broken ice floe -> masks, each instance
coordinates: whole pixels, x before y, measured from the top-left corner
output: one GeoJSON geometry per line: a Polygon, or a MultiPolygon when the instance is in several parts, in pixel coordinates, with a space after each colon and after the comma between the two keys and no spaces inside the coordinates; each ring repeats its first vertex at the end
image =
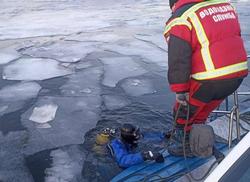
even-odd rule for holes
{"type": "Polygon", "coordinates": [[[4,64],[9,63],[9,62],[18,58],[21,56],[16,50],[12,49],[8,48],[10,49],[4,49],[0,50],[0,64],[4,64]]]}
{"type": "Polygon", "coordinates": [[[29,119],[30,120],[43,125],[39,125],[39,128],[48,128],[51,126],[46,122],[52,121],[55,117],[58,106],[54,104],[48,104],[38,107],[36,107],[34,108],[32,113],[29,119]]]}
{"type": "Polygon", "coordinates": [[[126,79],[121,85],[121,86],[125,91],[128,95],[135,96],[140,96],[146,94],[151,94],[156,92],[156,91],[153,86],[153,85],[150,80],[146,79],[126,79]]]}
{"type": "Polygon", "coordinates": [[[29,120],[30,117],[33,111],[34,107],[30,109],[22,115],[22,125],[26,128],[29,133],[29,139],[26,144],[24,151],[25,154],[29,155],[45,149],[58,147],[71,144],[79,144],[83,142],[85,133],[96,126],[97,121],[99,120],[99,116],[101,103],[101,99],[99,95],[88,96],[86,97],[64,97],[66,96],[58,97],[44,96],[39,98],[36,104],[36,107],[40,106],[53,104],[58,106],[55,117],[53,122],[46,122],[52,126],[48,129],[41,129],[41,125],[36,124],[34,129],[34,123],[29,120]]]}
{"type": "Polygon", "coordinates": [[[97,51],[98,49],[96,46],[97,43],[81,42],[61,41],[47,46],[35,47],[31,47],[22,52],[33,57],[40,57],[54,59],[58,61],[70,63],[79,61],[83,58],[88,54],[94,51],[97,51]]]}
{"type": "Polygon", "coordinates": [[[122,38],[123,37],[116,35],[118,34],[114,34],[114,32],[103,32],[95,34],[91,33],[83,33],[78,35],[74,35],[66,38],[65,40],[82,41],[84,42],[89,41],[89,45],[90,44],[91,44],[90,42],[102,42],[100,43],[114,42],[122,38]]]}
{"type": "Polygon", "coordinates": [[[115,87],[117,83],[121,80],[125,78],[137,76],[141,75],[147,72],[144,68],[143,68],[131,58],[129,57],[114,57],[112,58],[103,58],[101,59],[104,64],[104,69],[105,73],[104,74],[103,85],[105,85],[111,87],[115,87]]]}
{"type": "Polygon", "coordinates": [[[34,82],[22,82],[12,85],[3,87],[0,91],[0,100],[5,101],[13,102],[16,101],[25,100],[36,97],[41,88],[42,87],[38,84],[34,82]]]}
{"type": "Polygon", "coordinates": [[[113,45],[114,44],[105,44],[103,47],[109,50],[115,51],[123,55],[129,56],[130,55],[134,55],[142,57],[144,61],[150,63],[154,63],[162,67],[167,68],[167,54],[165,51],[161,50],[154,45],[151,44],[140,40],[134,40],[132,41],[126,41],[126,42],[113,45]]]}
{"type": "Polygon", "coordinates": [[[73,73],[73,71],[62,66],[60,66],[58,62],[54,60],[50,59],[34,58],[24,58],[16,61],[12,63],[5,67],[4,68],[3,75],[3,79],[12,80],[41,80],[62,76],[67,75],[73,73]]]}
{"type": "Polygon", "coordinates": [[[99,84],[103,71],[101,67],[97,67],[93,68],[90,68],[86,70],[82,70],[76,73],[69,76],[67,77],[69,78],[66,84],[60,87],[61,91],[62,94],[66,96],[88,96],[99,95],[100,93],[100,84],[99,84]]]}
{"type": "Polygon", "coordinates": [[[76,147],[73,146],[67,150],[61,149],[54,150],[50,152],[50,155],[52,159],[52,163],[50,168],[46,168],[45,173],[45,181],[48,182],[59,182],[78,181],[77,178],[81,177],[82,163],[83,153],[76,147]]]}
{"type": "Polygon", "coordinates": [[[136,38],[139,40],[141,40],[148,43],[153,45],[157,48],[158,46],[158,48],[163,50],[166,51],[167,49],[167,43],[162,35],[163,34],[157,33],[159,34],[154,34],[150,33],[152,34],[136,34],[135,37],[136,38]]]}
{"type": "MultiPolygon", "coordinates": [[[[229,132],[229,116],[227,115],[220,117],[213,121],[208,124],[211,125],[213,127],[215,134],[227,140],[228,140],[229,132]]],[[[236,128],[236,123],[234,122],[233,124],[232,139],[235,139],[237,135],[236,128]]],[[[240,120],[240,122],[244,128],[250,129],[249,125],[247,123],[240,120]]],[[[240,129],[241,135],[245,133],[246,132],[242,129],[240,129]]]]}

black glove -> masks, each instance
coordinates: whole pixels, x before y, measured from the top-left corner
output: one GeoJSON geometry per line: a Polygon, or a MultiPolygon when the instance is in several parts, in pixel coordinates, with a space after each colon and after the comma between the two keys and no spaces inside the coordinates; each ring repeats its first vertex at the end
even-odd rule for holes
{"type": "Polygon", "coordinates": [[[187,92],[179,92],[181,93],[176,93],[176,101],[181,104],[183,105],[187,105],[187,102],[189,97],[189,93],[187,92]]]}
{"type": "Polygon", "coordinates": [[[143,152],[142,154],[144,161],[149,160],[156,160],[154,161],[158,163],[162,163],[164,162],[164,158],[162,154],[157,152],[157,153],[150,151],[145,151],[147,152],[143,152]]]}

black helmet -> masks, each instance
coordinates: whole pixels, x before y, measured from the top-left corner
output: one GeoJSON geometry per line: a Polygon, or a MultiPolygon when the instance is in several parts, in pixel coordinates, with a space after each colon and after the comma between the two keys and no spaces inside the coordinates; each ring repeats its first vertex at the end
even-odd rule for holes
{"type": "Polygon", "coordinates": [[[169,0],[169,5],[172,10],[173,5],[179,0],[169,0]]]}
{"type": "Polygon", "coordinates": [[[134,126],[131,124],[126,123],[125,125],[124,123],[120,129],[121,134],[121,138],[124,142],[129,144],[136,145],[138,140],[140,139],[140,133],[139,128],[134,126]]]}

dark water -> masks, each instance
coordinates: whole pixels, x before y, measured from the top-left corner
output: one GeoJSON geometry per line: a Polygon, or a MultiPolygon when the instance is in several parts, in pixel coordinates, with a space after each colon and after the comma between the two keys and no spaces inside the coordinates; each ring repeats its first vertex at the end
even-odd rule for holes
{"type": "MultiPolygon", "coordinates": [[[[114,128],[119,128],[121,124],[125,122],[133,124],[139,126],[142,131],[164,131],[168,130],[171,126],[172,118],[171,113],[162,113],[143,103],[135,102],[128,106],[121,109],[109,111],[104,109],[101,114],[101,118],[98,122],[95,128],[86,133],[85,138],[83,144],[75,145],[64,146],[62,150],[68,151],[71,150],[76,156],[76,154],[80,156],[79,161],[79,166],[82,166],[80,175],[75,177],[75,181],[109,181],[117,174],[123,170],[118,167],[114,161],[110,156],[107,151],[105,146],[96,145],[95,140],[96,134],[100,132],[103,128],[107,127],[114,128]]],[[[51,151],[59,149],[57,148],[43,151],[30,156],[26,157],[26,162],[29,169],[30,170],[35,181],[40,182],[44,181],[46,176],[45,171],[46,169],[51,167],[51,151]]],[[[159,150],[165,147],[162,145],[162,143],[144,143],[143,141],[138,145],[139,150],[159,150]]]]}

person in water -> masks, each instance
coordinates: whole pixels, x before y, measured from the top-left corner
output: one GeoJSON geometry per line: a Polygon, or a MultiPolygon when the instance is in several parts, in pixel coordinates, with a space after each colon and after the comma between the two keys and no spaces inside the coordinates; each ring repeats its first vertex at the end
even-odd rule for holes
{"type": "Polygon", "coordinates": [[[119,130],[119,135],[115,137],[109,141],[108,136],[112,135],[116,132],[115,131],[110,129],[107,130],[107,129],[102,132],[102,136],[100,135],[97,136],[97,141],[96,143],[102,144],[107,143],[106,147],[111,155],[119,166],[119,167],[123,168],[127,168],[137,164],[143,163],[145,161],[154,161],[158,163],[160,163],[164,162],[164,158],[162,154],[158,152],[148,151],[138,151],[138,141],[143,138],[145,139],[146,138],[154,140],[163,140],[164,136],[165,136],[164,133],[144,133],[140,132],[140,129],[131,124],[126,123],[122,125],[122,126],[119,130]]]}

